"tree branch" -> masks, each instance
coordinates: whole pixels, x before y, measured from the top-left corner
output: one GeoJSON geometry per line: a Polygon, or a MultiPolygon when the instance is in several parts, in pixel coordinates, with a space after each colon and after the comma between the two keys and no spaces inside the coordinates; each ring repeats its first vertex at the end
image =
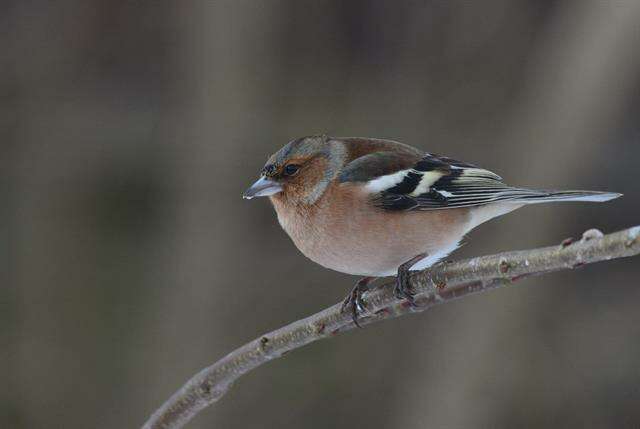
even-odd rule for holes
{"type": "MultiPolygon", "coordinates": [[[[417,293],[416,297],[417,307],[411,307],[405,301],[397,300],[392,294],[393,284],[386,284],[365,294],[369,314],[363,316],[359,324],[364,325],[410,313],[423,311],[436,305],[471,294],[509,285],[522,278],[565,269],[572,269],[591,263],[636,255],[640,253],[640,225],[618,232],[605,235],[596,230],[588,230],[578,242],[566,240],[560,245],[529,250],[508,252],[437,265],[427,270],[413,273],[410,280],[417,293]]],[[[292,350],[313,342],[355,328],[350,316],[340,312],[341,304],[337,304],[318,313],[266,334],[235,350],[212,365],[202,370],[192,378],[151,416],[142,428],[178,428],[183,426],[204,408],[219,400],[239,377],[253,369],[292,350]]]]}

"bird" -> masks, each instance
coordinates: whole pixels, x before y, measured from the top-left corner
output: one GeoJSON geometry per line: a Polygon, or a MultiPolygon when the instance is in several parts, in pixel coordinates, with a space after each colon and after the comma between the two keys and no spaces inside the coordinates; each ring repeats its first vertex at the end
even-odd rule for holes
{"type": "Polygon", "coordinates": [[[243,193],[243,198],[268,197],[274,207],[279,223],[298,249],[308,258],[324,267],[340,272],[361,277],[343,301],[342,312],[349,312],[355,324],[359,326],[358,319],[367,309],[362,295],[369,290],[373,281],[380,277],[395,276],[394,296],[416,306],[414,292],[409,283],[410,271],[425,269],[434,265],[458,248],[465,235],[482,223],[530,204],[565,201],[604,202],[620,197],[620,193],[576,190],[541,190],[509,186],[495,173],[472,164],[421,150],[409,145],[386,139],[313,135],[292,140],[268,158],[256,181],[243,193]]]}

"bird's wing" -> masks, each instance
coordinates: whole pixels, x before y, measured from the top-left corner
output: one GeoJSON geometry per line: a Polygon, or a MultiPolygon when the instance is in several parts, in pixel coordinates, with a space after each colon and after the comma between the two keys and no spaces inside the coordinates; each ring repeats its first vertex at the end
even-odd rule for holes
{"type": "Polygon", "coordinates": [[[339,182],[343,183],[350,182],[365,184],[371,181],[398,173],[412,168],[420,159],[420,155],[403,152],[393,151],[376,151],[359,157],[348,163],[342,170],[339,176],[339,182]]]}
{"type": "MultiPolygon", "coordinates": [[[[410,166],[404,166],[387,169],[384,173],[369,177],[363,187],[371,193],[374,204],[388,210],[433,210],[477,206],[505,200],[522,200],[541,196],[539,191],[510,187],[502,182],[502,178],[492,172],[468,163],[458,161],[450,158],[432,154],[426,154],[410,166]]],[[[377,171],[384,170],[378,166],[377,171]]],[[[361,160],[361,164],[367,161],[361,160]]]]}

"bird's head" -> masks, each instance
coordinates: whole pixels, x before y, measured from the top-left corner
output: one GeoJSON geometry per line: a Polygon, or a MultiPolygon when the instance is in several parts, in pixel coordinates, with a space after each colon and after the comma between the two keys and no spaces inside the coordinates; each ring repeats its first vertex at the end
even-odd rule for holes
{"type": "Polygon", "coordinates": [[[320,198],[327,187],[337,175],[344,164],[346,151],[343,144],[326,136],[311,136],[297,139],[290,142],[270,157],[261,172],[260,177],[255,183],[244,192],[243,198],[248,199],[256,197],[267,196],[293,204],[313,204],[320,198]]]}

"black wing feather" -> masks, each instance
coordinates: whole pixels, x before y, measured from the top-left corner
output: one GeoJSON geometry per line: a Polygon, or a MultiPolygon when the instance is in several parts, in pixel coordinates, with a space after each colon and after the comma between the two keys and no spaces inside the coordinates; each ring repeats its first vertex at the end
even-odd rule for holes
{"type": "Polygon", "coordinates": [[[403,180],[392,187],[378,193],[374,198],[375,203],[382,208],[389,210],[436,210],[441,209],[477,206],[502,201],[540,197],[541,192],[537,191],[511,187],[503,183],[501,178],[496,174],[478,167],[474,165],[438,155],[427,154],[408,171],[403,180]],[[430,172],[435,172],[441,176],[427,187],[424,192],[416,194],[423,177],[430,180],[433,176],[425,176],[430,172]]]}

